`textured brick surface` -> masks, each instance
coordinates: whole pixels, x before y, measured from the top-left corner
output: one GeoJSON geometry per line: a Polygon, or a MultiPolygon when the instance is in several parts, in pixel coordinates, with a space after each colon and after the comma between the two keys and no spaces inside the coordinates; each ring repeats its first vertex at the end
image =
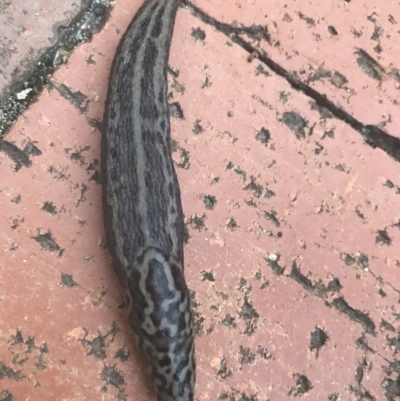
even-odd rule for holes
{"type": "Polygon", "coordinates": [[[29,1],[31,0],[2,0],[0,3],[0,25],[2,28],[2,34],[0,40],[0,96],[4,96],[4,92],[9,86],[13,78],[20,79],[21,75],[32,69],[38,56],[42,54],[47,48],[53,44],[57,37],[57,29],[68,24],[80,9],[81,3],[70,0],[58,2],[51,0],[29,1]]]}
{"type": "MultiPolygon", "coordinates": [[[[348,124],[315,107],[307,95],[298,92],[256,58],[249,62],[249,54],[227,37],[183,8],[179,10],[171,52],[169,82],[172,102],[183,110],[183,118],[172,118],[174,152],[189,237],[185,252],[187,282],[193,293],[197,335],[198,384],[197,400],[282,400],[302,397],[312,400],[395,400],[399,368],[400,214],[400,164],[378,148],[371,148],[348,124]]],[[[0,238],[0,373],[1,388],[8,399],[123,400],[154,400],[142,362],[132,343],[125,319],[121,293],[104,245],[99,174],[101,132],[96,127],[102,118],[109,69],[118,40],[140,4],[118,0],[107,25],[91,42],[76,49],[67,63],[54,74],[53,84],[19,120],[5,139],[21,151],[0,151],[0,220],[3,228],[0,238]],[[63,85],[79,95],[79,103],[67,101],[63,85]]],[[[388,121],[380,127],[398,137],[396,80],[389,73],[396,68],[398,27],[389,16],[398,17],[394,0],[379,8],[376,2],[298,2],[267,4],[259,0],[238,2],[197,0],[196,5],[215,18],[237,27],[241,24],[267,26],[272,44],[243,36],[258,49],[264,49],[270,57],[366,125],[388,121]],[[357,61],[356,49],[361,48],[383,66],[382,81],[365,74],[357,61]],[[335,70],[347,78],[345,88],[332,85],[335,70]],[[377,40],[371,38],[375,28],[383,28],[377,40]],[[339,35],[330,35],[327,26],[333,26],[339,35]],[[314,79],[321,70],[331,72],[314,79]],[[372,49],[380,42],[382,52],[372,49]]]]}

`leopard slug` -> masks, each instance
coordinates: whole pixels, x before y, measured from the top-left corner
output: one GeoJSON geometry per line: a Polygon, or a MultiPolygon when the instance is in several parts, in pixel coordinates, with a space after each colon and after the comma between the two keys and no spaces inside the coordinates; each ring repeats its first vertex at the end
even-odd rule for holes
{"type": "Polygon", "coordinates": [[[194,396],[195,374],[193,319],[191,312],[189,293],[184,277],[184,259],[183,248],[184,226],[179,187],[171,155],[170,142],[170,125],[167,98],[167,70],[170,47],[179,0],[145,0],[130,24],[119,45],[112,65],[105,111],[102,144],[103,209],[107,244],[112,257],[114,269],[125,290],[129,325],[136,343],[152,373],[153,382],[158,401],[192,401],[194,396]]]}

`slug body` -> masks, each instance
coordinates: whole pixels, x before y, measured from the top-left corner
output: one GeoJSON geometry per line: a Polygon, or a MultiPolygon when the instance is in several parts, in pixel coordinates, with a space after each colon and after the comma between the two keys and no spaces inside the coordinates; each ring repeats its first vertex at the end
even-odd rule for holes
{"type": "Polygon", "coordinates": [[[170,127],[167,97],[167,65],[174,24],[179,0],[145,0],[122,39],[116,53],[111,72],[105,112],[102,149],[103,208],[107,242],[113,261],[113,266],[125,290],[129,324],[137,344],[151,370],[158,401],[193,401],[195,381],[195,367],[192,318],[189,294],[184,278],[184,265],[183,246],[184,226],[179,187],[170,151],[170,127]]]}

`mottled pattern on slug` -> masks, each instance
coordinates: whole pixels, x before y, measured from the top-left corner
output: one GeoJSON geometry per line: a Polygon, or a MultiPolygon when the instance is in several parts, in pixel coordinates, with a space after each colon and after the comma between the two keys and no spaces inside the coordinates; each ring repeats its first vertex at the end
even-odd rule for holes
{"type": "Polygon", "coordinates": [[[183,275],[183,216],[178,183],[170,151],[170,128],[167,99],[167,64],[174,23],[179,0],[146,0],[133,19],[117,50],[111,73],[105,114],[102,147],[103,203],[107,242],[113,259],[113,266],[121,282],[126,289],[129,323],[136,341],[152,372],[154,384],[159,401],[193,401],[195,381],[195,368],[192,319],[189,294],[183,275]]]}

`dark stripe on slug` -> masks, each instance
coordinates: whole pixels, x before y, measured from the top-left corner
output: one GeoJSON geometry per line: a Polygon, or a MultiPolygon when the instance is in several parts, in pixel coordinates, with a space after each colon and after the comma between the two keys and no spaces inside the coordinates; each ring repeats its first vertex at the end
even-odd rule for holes
{"type": "Polygon", "coordinates": [[[165,88],[163,87],[161,87],[158,95],[158,101],[161,103],[163,99],[165,91],[165,88]]]}
{"type": "MultiPolygon", "coordinates": [[[[122,94],[118,91],[124,88],[130,87],[130,85],[124,85],[124,79],[118,79],[126,75],[129,76],[133,73],[133,69],[136,63],[138,51],[140,50],[143,45],[144,41],[147,36],[147,32],[151,21],[151,17],[147,17],[140,22],[140,26],[137,32],[138,32],[130,42],[129,47],[124,53],[120,53],[120,57],[116,58],[116,63],[113,70],[119,70],[120,74],[115,74],[115,77],[118,82],[122,84],[122,88],[118,88],[117,92],[120,96],[122,94]],[[124,65],[121,70],[121,66],[124,62],[124,65]]],[[[125,99],[129,101],[129,98],[125,99]]],[[[114,115],[112,118],[116,117],[114,115]]]]}
{"type": "Polygon", "coordinates": [[[133,268],[130,273],[130,275],[127,279],[127,289],[131,296],[131,301],[134,306],[131,309],[128,319],[132,330],[139,335],[141,330],[142,322],[144,322],[146,317],[145,312],[149,307],[149,305],[144,295],[141,290],[139,285],[141,278],[141,274],[138,269],[133,268]]]}
{"type": "Polygon", "coordinates": [[[164,118],[162,121],[161,119],[160,126],[162,131],[164,132],[166,127],[166,124],[164,118]]]}
{"type": "Polygon", "coordinates": [[[174,191],[172,183],[169,183],[168,186],[168,192],[170,197],[174,197],[174,191]]]}
{"type": "MultiPolygon", "coordinates": [[[[174,169],[173,171],[173,166],[172,161],[169,163],[165,163],[165,168],[167,169],[168,175],[174,175],[175,173],[174,169]]],[[[170,149],[168,145],[162,148],[163,156],[170,155],[170,149]]],[[[176,181],[174,181],[174,185],[177,186],[176,181]]],[[[169,160],[171,159],[167,159],[165,160],[169,160]]]]}
{"type": "Polygon", "coordinates": [[[159,119],[159,112],[155,103],[154,80],[154,61],[157,57],[158,53],[157,47],[155,43],[152,39],[148,39],[146,43],[145,52],[142,67],[144,70],[140,85],[140,104],[139,113],[144,119],[155,120],[159,119]]]}
{"type": "Polygon", "coordinates": [[[151,36],[155,39],[159,38],[160,35],[163,31],[163,15],[165,11],[165,6],[163,6],[159,11],[155,19],[153,28],[151,32],[151,36]]]}
{"type": "Polygon", "coordinates": [[[151,6],[150,12],[153,13],[154,13],[154,12],[159,5],[159,2],[158,2],[154,4],[152,8],[151,6]]]}
{"type": "Polygon", "coordinates": [[[123,253],[125,257],[128,261],[131,261],[132,259],[133,254],[132,253],[132,249],[129,243],[125,242],[124,241],[123,249],[123,253]]]}
{"type": "Polygon", "coordinates": [[[186,373],[186,375],[185,379],[182,384],[185,382],[190,382],[192,377],[192,372],[189,368],[186,373]]]}
{"type": "Polygon", "coordinates": [[[151,132],[142,128],[142,140],[144,144],[144,150],[147,160],[151,161],[148,165],[145,174],[145,182],[148,196],[153,198],[153,202],[147,205],[147,219],[149,226],[150,235],[154,240],[156,245],[167,254],[171,252],[174,246],[170,232],[166,227],[168,226],[168,215],[169,205],[176,202],[174,185],[169,183],[166,174],[171,174],[171,164],[166,157],[168,150],[160,132],[151,132]],[[169,189],[165,188],[168,184],[169,189]]]}

